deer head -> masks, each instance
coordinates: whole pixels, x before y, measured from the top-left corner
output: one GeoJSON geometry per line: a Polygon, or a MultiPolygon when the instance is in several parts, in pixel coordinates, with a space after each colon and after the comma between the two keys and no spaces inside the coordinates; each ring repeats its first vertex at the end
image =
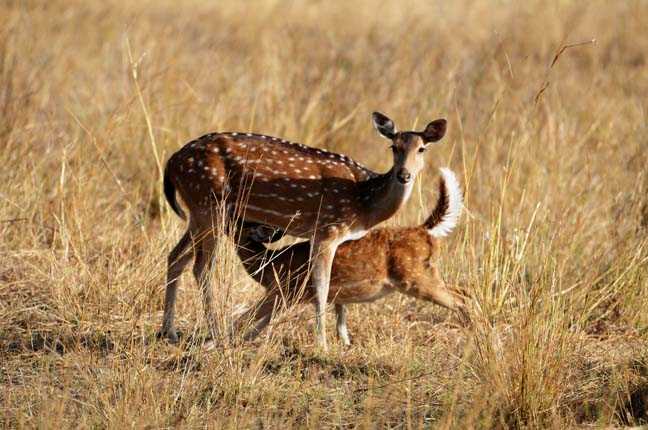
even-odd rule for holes
{"type": "Polygon", "coordinates": [[[392,170],[400,184],[407,185],[412,181],[424,166],[423,153],[432,142],[436,142],[444,137],[446,130],[446,119],[438,119],[431,122],[421,132],[413,131],[405,131],[399,132],[396,128],[394,121],[383,114],[375,111],[372,116],[374,126],[381,136],[390,140],[394,159],[394,166],[392,170]]]}

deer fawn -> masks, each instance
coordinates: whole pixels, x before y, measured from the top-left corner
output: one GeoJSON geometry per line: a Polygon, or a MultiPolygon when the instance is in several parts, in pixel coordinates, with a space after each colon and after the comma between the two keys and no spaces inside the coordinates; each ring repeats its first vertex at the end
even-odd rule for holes
{"type": "MultiPolygon", "coordinates": [[[[335,255],[332,268],[329,301],[335,304],[338,336],[346,346],[350,344],[346,324],[345,304],[374,301],[396,291],[458,311],[462,317],[467,317],[461,296],[447,288],[439,273],[436,263],[439,246],[438,238],[445,236],[455,227],[462,209],[462,196],[460,187],[452,171],[441,168],[440,192],[436,207],[428,219],[420,226],[407,228],[376,228],[362,238],[341,244],[335,255]]],[[[263,299],[240,318],[236,324],[239,329],[251,321],[253,327],[245,336],[246,340],[255,337],[269,322],[276,308],[285,303],[312,302],[315,297],[310,289],[303,287],[307,276],[310,251],[310,242],[305,242],[275,250],[268,250],[264,244],[278,239],[284,233],[267,226],[247,222],[242,225],[238,247],[238,254],[247,272],[268,291],[263,299]]]]}
{"type": "Polygon", "coordinates": [[[178,340],[173,322],[178,278],[193,255],[195,259],[193,271],[202,293],[205,313],[211,329],[214,320],[212,313],[212,293],[207,280],[216,240],[213,230],[214,218],[220,216],[215,208],[224,203],[228,214],[238,210],[242,219],[278,228],[293,236],[311,239],[311,284],[315,292],[316,318],[319,345],[326,350],[325,309],[328,295],[331,266],[338,245],[345,241],[362,237],[370,228],[394,215],[409,197],[416,176],[424,165],[423,153],[430,143],[440,140],[445,134],[446,122],[443,118],[431,122],[421,131],[398,132],[393,121],[382,114],[375,112],[372,117],[374,126],[381,135],[390,140],[393,154],[393,166],[387,173],[377,174],[345,156],[259,134],[229,132],[208,134],[187,144],[168,160],[164,174],[164,193],[172,209],[184,220],[185,214],[176,201],[176,190],[189,210],[188,230],[169,254],[163,324],[160,334],[172,341],[178,340]]]}

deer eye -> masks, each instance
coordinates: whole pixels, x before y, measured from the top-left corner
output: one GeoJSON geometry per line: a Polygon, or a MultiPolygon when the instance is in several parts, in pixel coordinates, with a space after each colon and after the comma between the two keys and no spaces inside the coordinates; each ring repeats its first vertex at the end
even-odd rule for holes
{"type": "Polygon", "coordinates": [[[419,153],[423,153],[426,149],[425,147],[420,147],[418,150],[419,153]]]}

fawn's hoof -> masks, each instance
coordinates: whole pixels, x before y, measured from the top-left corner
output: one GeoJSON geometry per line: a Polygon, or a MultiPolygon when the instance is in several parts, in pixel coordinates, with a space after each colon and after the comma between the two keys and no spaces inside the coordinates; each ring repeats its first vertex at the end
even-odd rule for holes
{"type": "Polygon", "coordinates": [[[180,337],[177,331],[175,330],[167,330],[161,329],[161,330],[157,332],[156,337],[159,339],[166,339],[169,343],[173,344],[177,344],[179,341],[180,337]]]}

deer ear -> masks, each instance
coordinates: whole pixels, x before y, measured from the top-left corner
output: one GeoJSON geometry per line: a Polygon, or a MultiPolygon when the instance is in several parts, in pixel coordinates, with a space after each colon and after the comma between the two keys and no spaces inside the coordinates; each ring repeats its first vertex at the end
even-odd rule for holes
{"type": "Polygon", "coordinates": [[[393,139],[397,132],[394,122],[389,118],[383,114],[378,112],[373,112],[372,117],[373,124],[378,133],[384,137],[389,139],[393,139]]]}
{"type": "Polygon", "coordinates": [[[425,143],[429,143],[438,141],[442,139],[446,133],[447,123],[446,119],[438,119],[429,123],[426,127],[420,134],[420,135],[425,143]]]}

